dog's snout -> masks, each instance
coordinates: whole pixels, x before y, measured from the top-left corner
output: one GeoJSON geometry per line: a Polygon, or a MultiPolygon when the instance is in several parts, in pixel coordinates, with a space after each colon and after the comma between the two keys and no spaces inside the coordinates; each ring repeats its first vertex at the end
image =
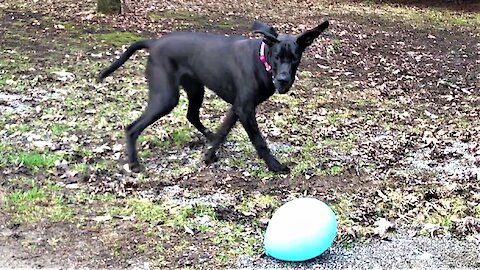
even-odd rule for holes
{"type": "Polygon", "coordinates": [[[292,83],[291,79],[289,75],[285,73],[279,73],[276,77],[274,81],[274,84],[277,91],[282,94],[286,93],[289,89],[292,83]]]}
{"type": "Polygon", "coordinates": [[[278,82],[282,84],[288,84],[289,82],[289,76],[285,74],[281,73],[283,74],[279,74],[276,79],[277,79],[278,82]]]}

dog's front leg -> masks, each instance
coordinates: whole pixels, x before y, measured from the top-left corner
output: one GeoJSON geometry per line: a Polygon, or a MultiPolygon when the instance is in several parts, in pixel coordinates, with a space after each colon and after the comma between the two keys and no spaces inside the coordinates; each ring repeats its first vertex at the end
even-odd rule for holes
{"type": "Polygon", "coordinates": [[[237,112],[239,119],[247,133],[258,154],[265,162],[269,170],[276,172],[288,173],[290,170],[288,167],[280,163],[271,153],[258,127],[255,115],[255,108],[242,106],[243,107],[238,107],[237,112]]]}
{"type": "Polygon", "coordinates": [[[209,149],[205,155],[205,162],[208,164],[215,162],[218,158],[216,156],[216,151],[220,145],[224,142],[227,136],[231,130],[234,126],[238,119],[238,117],[235,112],[233,106],[232,107],[227,114],[227,115],[224,121],[221,126],[213,137],[214,137],[211,148],[209,149]]]}

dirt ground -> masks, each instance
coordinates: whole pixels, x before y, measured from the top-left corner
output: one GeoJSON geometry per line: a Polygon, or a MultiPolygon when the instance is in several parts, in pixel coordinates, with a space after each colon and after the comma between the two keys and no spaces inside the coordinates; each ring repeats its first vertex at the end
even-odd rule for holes
{"type": "MultiPolygon", "coordinates": [[[[448,235],[461,242],[480,243],[480,34],[480,16],[477,3],[455,5],[450,1],[438,6],[346,1],[219,1],[126,1],[124,14],[113,16],[100,15],[95,12],[95,1],[7,1],[0,4],[0,128],[0,267],[15,268],[83,267],[90,268],[199,268],[214,269],[239,266],[238,259],[248,255],[259,268],[264,263],[262,235],[274,210],[289,199],[305,196],[315,197],[329,203],[337,215],[339,226],[334,250],[345,250],[371,240],[388,239],[399,229],[407,229],[412,237],[435,237],[448,235]],[[139,53],[102,85],[94,81],[95,75],[134,40],[157,37],[175,30],[248,35],[251,23],[255,18],[270,22],[282,32],[298,33],[329,18],[332,26],[312,46],[304,56],[294,89],[287,95],[274,97],[256,110],[259,124],[273,152],[293,169],[291,175],[277,175],[269,172],[255,154],[246,134],[237,126],[219,153],[220,161],[207,167],[201,160],[207,144],[185,119],[186,101],[184,96],[175,111],[144,132],[139,144],[143,170],[139,175],[124,170],[124,128],[142,112],[146,96],[143,68],[147,53],[139,53]]],[[[216,128],[229,106],[208,93],[201,114],[206,125],[216,128]]],[[[456,266],[476,267],[478,262],[465,263],[456,266]]],[[[290,267],[280,262],[273,267],[290,267]]]]}

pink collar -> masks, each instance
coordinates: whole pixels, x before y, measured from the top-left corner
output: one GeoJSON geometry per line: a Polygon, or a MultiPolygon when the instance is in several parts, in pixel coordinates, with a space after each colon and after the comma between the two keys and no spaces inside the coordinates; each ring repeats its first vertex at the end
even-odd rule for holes
{"type": "Polygon", "coordinates": [[[271,71],[271,67],[268,63],[265,54],[265,48],[266,44],[262,41],[260,48],[260,53],[259,60],[264,64],[266,71],[270,73],[271,71]]]}

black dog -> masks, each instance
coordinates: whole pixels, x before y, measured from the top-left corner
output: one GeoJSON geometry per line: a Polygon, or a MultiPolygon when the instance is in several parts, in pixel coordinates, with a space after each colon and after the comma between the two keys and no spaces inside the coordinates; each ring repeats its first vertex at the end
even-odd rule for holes
{"type": "Polygon", "coordinates": [[[149,56],[146,72],[149,90],[148,104],[143,114],[126,128],[128,159],[131,171],[139,171],[139,165],[136,147],[136,141],[141,132],[148,126],[171,111],[179,102],[179,85],[185,89],[189,102],[187,119],[213,144],[204,157],[207,164],[217,160],[215,153],[237,121],[240,120],[259,156],[263,159],[270,170],[276,172],[288,172],[289,168],[278,161],[271,153],[259,130],[255,115],[256,106],[268,99],[276,91],[281,94],[286,93],[292,86],[303,52],[329,25],[327,21],[297,36],[282,34],[278,35],[274,28],[264,23],[255,21],[252,30],[264,35],[263,41],[240,36],[227,36],[202,33],[171,33],[157,40],[135,42],[115,61],[99,75],[98,80],[101,81],[117,69],[137,50],[149,48],[149,56]],[[204,86],[208,87],[224,100],[232,105],[223,123],[215,135],[200,122],[199,112],[204,96],[204,86]]]}

